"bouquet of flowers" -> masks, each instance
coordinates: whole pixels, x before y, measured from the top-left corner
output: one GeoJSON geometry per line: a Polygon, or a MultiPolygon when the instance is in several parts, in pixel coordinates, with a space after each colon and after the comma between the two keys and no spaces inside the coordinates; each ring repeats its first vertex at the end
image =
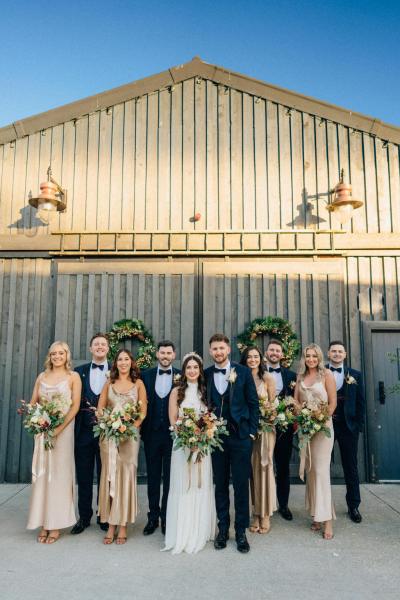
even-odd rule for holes
{"type": "Polygon", "coordinates": [[[309,406],[305,404],[296,418],[296,421],[298,425],[299,445],[300,449],[308,443],[316,433],[323,432],[327,437],[331,437],[330,429],[326,425],[326,423],[330,417],[328,410],[328,406],[325,402],[318,405],[309,406]]]}
{"type": "Polygon", "coordinates": [[[50,450],[54,448],[55,439],[54,430],[64,422],[65,416],[62,407],[64,400],[63,394],[53,393],[51,397],[41,396],[38,401],[33,405],[21,399],[21,405],[17,412],[23,416],[23,427],[32,435],[43,435],[44,441],[44,446],[46,450],[50,450]]]}
{"type": "Polygon", "coordinates": [[[96,411],[96,422],[93,428],[94,436],[103,439],[114,441],[117,446],[122,442],[131,438],[138,440],[138,430],[134,423],[141,417],[140,402],[139,400],[135,403],[126,402],[124,405],[117,405],[113,408],[104,408],[101,413],[96,411]]]}
{"type": "Polygon", "coordinates": [[[278,399],[276,427],[280,430],[284,432],[288,429],[289,425],[295,424],[296,418],[294,413],[295,407],[293,397],[289,396],[285,396],[284,398],[278,399]]]}
{"type": "Polygon", "coordinates": [[[206,410],[197,416],[195,410],[190,408],[183,408],[183,413],[178,418],[174,426],[170,427],[172,437],[174,441],[174,449],[185,448],[189,449],[188,463],[190,463],[193,455],[197,452],[195,463],[201,462],[202,458],[212,452],[217,448],[222,450],[221,441],[221,436],[229,434],[225,426],[226,422],[222,419],[218,419],[213,412],[206,410]]]}
{"type": "Polygon", "coordinates": [[[259,410],[260,414],[259,423],[259,433],[268,432],[274,432],[278,421],[278,414],[277,410],[279,405],[279,401],[277,397],[271,404],[267,396],[259,396],[259,410]]]}

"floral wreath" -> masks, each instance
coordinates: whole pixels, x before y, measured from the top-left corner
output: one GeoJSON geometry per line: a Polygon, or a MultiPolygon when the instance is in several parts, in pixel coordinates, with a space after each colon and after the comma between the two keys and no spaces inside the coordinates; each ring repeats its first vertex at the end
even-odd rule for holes
{"type": "Polygon", "coordinates": [[[114,323],[110,331],[106,333],[109,343],[109,352],[108,356],[110,360],[113,360],[118,350],[119,342],[129,339],[136,339],[141,342],[135,359],[139,368],[147,368],[151,366],[155,359],[155,354],[156,350],[154,340],[151,334],[146,328],[143,322],[137,319],[124,319],[114,323]]]}
{"type": "Polygon", "coordinates": [[[257,337],[266,334],[281,341],[283,345],[283,349],[284,357],[281,362],[282,366],[289,367],[298,353],[300,346],[297,336],[289,322],[282,318],[269,316],[265,318],[257,318],[252,321],[246,330],[237,336],[237,346],[241,353],[246,347],[255,346],[255,341],[257,337]]]}

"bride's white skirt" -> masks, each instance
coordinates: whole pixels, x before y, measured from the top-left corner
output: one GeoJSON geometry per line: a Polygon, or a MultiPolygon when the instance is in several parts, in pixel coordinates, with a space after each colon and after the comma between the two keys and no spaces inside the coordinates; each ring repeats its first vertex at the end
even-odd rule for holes
{"type": "Polygon", "coordinates": [[[214,539],[216,524],[216,515],[211,456],[205,456],[199,464],[189,463],[187,462],[188,452],[182,449],[172,451],[170,478],[170,483],[166,519],[165,550],[171,550],[174,555],[182,552],[195,553],[202,549],[208,541],[214,539]]]}

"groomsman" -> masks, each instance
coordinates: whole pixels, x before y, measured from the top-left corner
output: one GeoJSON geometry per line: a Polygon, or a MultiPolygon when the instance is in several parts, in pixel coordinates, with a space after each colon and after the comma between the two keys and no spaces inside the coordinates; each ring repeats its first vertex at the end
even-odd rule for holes
{"type": "MultiPolygon", "coordinates": [[[[284,519],[289,521],[294,518],[288,506],[290,487],[290,464],[293,442],[293,426],[289,426],[286,432],[277,432],[274,454],[276,470],[276,474],[277,496],[279,508],[279,512],[284,519]]],[[[281,361],[284,355],[282,342],[276,339],[271,339],[268,344],[265,354],[266,361],[269,373],[274,377],[276,388],[276,394],[281,397],[288,396],[293,396],[296,379],[296,374],[292,371],[281,366],[281,361]]]]}
{"type": "Polygon", "coordinates": [[[152,534],[158,526],[161,516],[161,530],[165,535],[167,502],[169,490],[172,441],[169,428],[170,424],[168,410],[169,398],[173,385],[174,376],[178,375],[180,371],[171,366],[176,356],[174,343],[169,340],[159,341],[156,355],[158,363],[156,367],[143,371],[142,378],[146,389],[148,402],[147,416],[141,427],[141,436],[144,442],[144,447],[147,469],[147,489],[149,508],[148,521],[143,531],[144,536],[152,534]],[[160,492],[161,478],[163,482],[163,493],[160,507],[160,492]]]}
{"type": "MultiPolygon", "coordinates": [[[[75,419],[75,459],[78,488],[78,503],[79,519],[71,530],[71,534],[80,534],[89,526],[93,512],[92,508],[94,467],[96,467],[97,483],[99,489],[101,466],[99,440],[93,436],[94,417],[92,407],[97,407],[100,394],[106,382],[110,365],[107,360],[109,345],[106,335],[102,333],[97,333],[91,339],[89,349],[92,356],[92,361],[75,369],[82,381],[81,403],[79,411],[75,419]]],[[[107,531],[108,523],[102,523],[96,518],[102,530],[107,531]]]]}
{"type": "Polygon", "coordinates": [[[237,363],[230,362],[229,356],[231,351],[229,337],[217,332],[209,339],[209,350],[215,364],[205,370],[207,389],[207,400],[209,407],[213,409],[218,417],[222,416],[227,422],[228,436],[223,437],[223,451],[215,450],[212,455],[212,460],[215,484],[215,497],[219,531],[214,542],[214,548],[219,549],[225,548],[229,535],[230,520],[229,509],[229,485],[231,472],[234,492],[236,542],[238,551],[246,554],[250,549],[245,532],[249,524],[249,483],[251,472],[251,457],[253,442],[257,433],[259,418],[259,404],[255,385],[250,369],[237,363]]]}
{"type": "Polygon", "coordinates": [[[329,367],[333,373],[336,382],[337,396],[337,407],[333,415],[334,434],[339,446],[347,491],[346,498],[349,516],[353,522],[359,523],[363,520],[358,508],[361,502],[357,459],[359,433],[363,430],[365,407],[365,402],[362,376],[359,371],[343,366],[347,355],[346,349],[342,341],[331,341],[328,350],[329,367]]]}

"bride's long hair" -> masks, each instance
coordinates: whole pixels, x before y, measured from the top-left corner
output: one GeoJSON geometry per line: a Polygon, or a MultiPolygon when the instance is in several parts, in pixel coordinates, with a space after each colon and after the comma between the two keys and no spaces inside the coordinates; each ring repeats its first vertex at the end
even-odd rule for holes
{"type": "Polygon", "coordinates": [[[201,359],[198,355],[194,354],[190,354],[185,357],[182,366],[181,375],[179,381],[177,385],[178,392],[177,403],[179,407],[184,399],[186,390],[188,387],[188,383],[187,378],[185,373],[189,361],[194,360],[198,364],[199,368],[199,377],[197,381],[199,395],[201,400],[206,404],[206,385],[204,373],[203,364],[201,359]]]}

